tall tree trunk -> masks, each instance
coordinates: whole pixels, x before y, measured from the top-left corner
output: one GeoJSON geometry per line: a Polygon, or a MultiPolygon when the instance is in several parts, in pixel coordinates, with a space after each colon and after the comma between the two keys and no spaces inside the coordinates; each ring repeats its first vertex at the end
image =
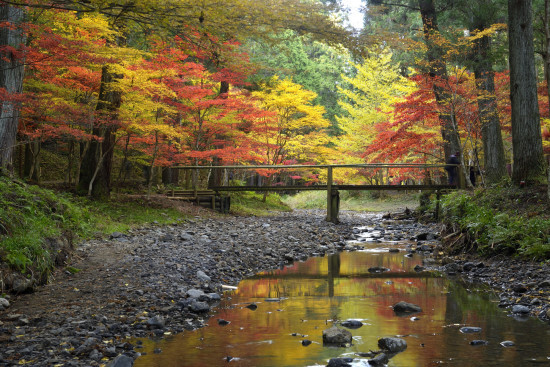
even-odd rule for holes
{"type": "MultiPolygon", "coordinates": [[[[10,49],[6,49],[6,47],[17,49],[26,42],[26,34],[17,26],[24,20],[24,13],[23,9],[8,5],[0,5],[0,22],[5,23],[0,29],[0,88],[4,88],[9,94],[20,94],[22,90],[24,71],[24,58],[20,55],[16,55],[10,49]]],[[[13,150],[16,144],[16,136],[18,127],[20,112],[20,107],[17,103],[8,100],[0,101],[0,169],[5,168],[11,169],[13,150]]]]}
{"type": "MultiPolygon", "coordinates": [[[[478,98],[478,104],[480,120],[482,125],[482,136],[484,155],[484,165],[487,183],[497,183],[507,176],[505,156],[500,123],[497,108],[497,103],[495,95],[494,74],[489,54],[490,46],[490,38],[485,36],[475,40],[474,69],[478,98]]],[[[482,31],[487,27],[480,22],[475,25],[475,29],[482,31]]]]}
{"type": "MultiPolygon", "coordinates": [[[[421,15],[422,19],[424,36],[427,47],[427,59],[429,63],[429,73],[434,81],[433,88],[436,101],[443,112],[445,104],[450,100],[450,95],[439,83],[448,79],[446,65],[442,57],[442,53],[440,49],[435,43],[434,35],[439,32],[435,8],[432,0],[418,0],[421,15]]],[[[460,151],[460,142],[457,129],[453,125],[453,116],[449,113],[440,112],[439,117],[441,124],[441,132],[443,140],[445,157],[446,162],[451,154],[460,151]]]]}
{"type": "Polygon", "coordinates": [[[116,132],[117,128],[115,121],[117,116],[117,112],[121,104],[122,93],[113,87],[117,80],[123,76],[115,73],[109,66],[102,67],[102,76],[98,102],[96,109],[105,115],[110,120],[105,124],[94,127],[93,132],[94,135],[103,137],[102,141],[92,141],[82,163],[78,190],[80,193],[89,191],[90,182],[95,182],[91,191],[91,197],[98,199],[109,198],[111,186],[110,180],[115,139],[114,133],[116,132]],[[96,173],[96,168],[100,164],[102,165],[96,173]],[[103,158],[101,151],[105,152],[103,158]]]}
{"type": "Polygon", "coordinates": [[[512,113],[512,133],[513,155],[514,160],[512,178],[516,184],[522,181],[529,183],[540,182],[545,172],[545,163],[543,157],[542,141],[537,92],[537,85],[534,55],[532,16],[532,0],[508,0],[509,59],[510,67],[510,94],[512,113]]]}
{"type": "Polygon", "coordinates": [[[550,107],[550,0],[545,0],[545,9],[543,21],[544,33],[545,37],[544,44],[544,63],[545,79],[547,84],[548,102],[550,107]]]}

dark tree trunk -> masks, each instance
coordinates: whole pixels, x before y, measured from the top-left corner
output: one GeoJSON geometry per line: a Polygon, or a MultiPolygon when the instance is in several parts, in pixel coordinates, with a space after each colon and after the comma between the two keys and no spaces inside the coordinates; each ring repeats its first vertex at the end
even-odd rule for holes
{"type": "MultiPolygon", "coordinates": [[[[22,90],[24,71],[24,58],[20,55],[15,55],[12,51],[4,49],[7,46],[19,49],[21,45],[25,43],[26,37],[25,33],[16,26],[23,21],[24,15],[24,10],[8,5],[0,5],[0,21],[15,26],[13,27],[5,25],[0,28],[0,88],[4,88],[9,94],[20,94],[22,90]]],[[[13,151],[16,144],[16,136],[18,127],[20,112],[20,106],[16,103],[8,100],[0,101],[0,168],[7,168],[11,169],[13,151]]]]}
{"type": "MultiPolygon", "coordinates": [[[[434,35],[439,32],[438,27],[436,12],[434,7],[433,0],[418,0],[423,26],[424,36],[427,47],[427,59],[429,63],[429,74],[434,80],[433,88],[436,101],[443,111],[445,105],[450,99],[450,95],[439,83],[448,79],[447,74],[446,65],[442,57],[442,53],[440,49],[434,42],[434,35]]],[[[447,113],[440,113],[439,118],[442,126],[441,131],[444,147],[446,162],[452,153],[460,151],[460,143],[457,126],[454,126],[454,112],[451,111],[447,113]]]]}
{"type": "Polygon", "coordinates": [[[522,181],[529,183],[540,182],[544,174],[545,164],[543,157],[542,141],[537,92],[537,85],[534,55],[532,16],[532,0],[508,0],[509,57],[510,69],[510,94],[512,113],[512,133],[513,155],[514,160],[512,178],[516,184],[522,181]]]}
{"type": "MultiPolygon", "coordinates": [[[[478,104],[480,120],[482,125],[482,137],[484,153],[484,165],[487,184],[497,183],[507,176],[505,156],[500,123],[497,107],[497,103],[495,95],[494,74],[489,54],[490,46],[490,38],[486,36],[476,40],[475,46],[474,63],[474,71],[476,82],[478,97],[478,104]]],[[[481,31],[485,29],[485,25],[480,22],[475,25],[475,29],[481,31]]]]}
{"type": "Polygon", "coordinates": [[[89,148],[84,157],[81,167],[78,189],[79,193],[87,193],[90,183],[93,182],[93,187],[91,192],[91,196],[96,199],[103,199],[109,197],[111,188],[111,177],[112,161],[114,146],[116,142],[114,133],[117,131],[116,118],[116,114],[121,104],[121,92],[112,87],[122,76],[113,72],[109,66],[104,66],[102,70],[102,76],[98,102],[96,109],[108,120],[93,129],[93,134],[103,138],[102,142],[92,141],[89,148]],[[99,163],[101,166],[96,176],[95,173],[99,163]]]}
{"type": "Polygon", "coordinates": [[[544,63],[545,79],[547,84],[548,102],[550,107],[550,0],[545,0],[545,12],[543,20],[544,32],[545,39],[544,40],[544,63]]]}
{"type": "MultiPolygon", "coordinates": [[[[223,175],[223,170],[219,168],[213,168],[209,177],[208,187],[221,186],[223,175]]],[[[220,84],[219,98],[227,98],[227,94],[229,91],[230,86],[229,82],[225,81],[221,81],[220,84]]],[[[222,163],[222,158],[215,156],[212,159],[212,166],[220,166],[222,163]]],[[[215,139],[219,141],[224,140],[224,136],[217,134],[215,139]]]]}

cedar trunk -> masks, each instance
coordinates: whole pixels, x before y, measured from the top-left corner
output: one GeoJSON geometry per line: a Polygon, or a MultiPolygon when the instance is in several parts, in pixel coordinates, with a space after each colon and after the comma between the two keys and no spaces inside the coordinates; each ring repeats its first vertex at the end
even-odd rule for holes
{"type": "Polygon", "coordinates": [[[544,174],[545,165],[543,155],[541,131],[537,92],[537,84],[534,57],[532,16],[532,0],[508,0],[509,57],[510,67],[510,94],[512,113],[513,170],[512,177],[516,184],[522,181],[529,183],[539,182],[544,174]]]}
{"type": "MultiPolygon", "coordinates": [[[[7,46],[19,49],[21,45],[25,43],[26,35],[17,25],[23,21],[24,17],[24,10],[8,5],[0,5],[0,21],[14,25],[14,27],[3,25],[0,29],[0,88],[4,88],[9,94],[20,94],[22,90],[24,71],[24,58],[20,55],[15,55],[12,51],[2,49],[7,46]]],[[[18,103],[6,100],[0,102],[0,169],[5,168],[11,168],[13,150],[16,144],[16,136],[18,127],[20,112],[20,107],[18,103]]]]}
{"type": "MultiPolygon", "coordinates": [[[[427,47],[427,59],[429,63],[429,74],[434,79],[433,88],[436,101],[442,112],[445,105],[452,98],[449,94],[439,83],[448,79],[446,65],[442,57],[442,53],[440,49],[434,42],[433,36],[439,32],[435,8],[432,0],[418,0],[423,26],[424,36],[427,47]]],[[[461,151],[458,133],[458,127],[453,124],[454,119],[453,112],[446,113],[440,112],[439,117],[441,124],[441,132],[444,146],[445,160],[447,161],[452,153],[461,151]]]]}
{"type": "MultiPolygon", "coordinates": [[[[497,183],[507,176],[505,156],[500,123],[497,108],[497,103],[495,95],[494,73],[489,55],[490,45],[490,38],[486,36],[478,39],[475,44],[474,71],[477,89],[479,114],[482,127],[482,135],[484,154],[484,166],[487,183],[497,183]]],[[[485,29],[485,24],[477,24],[476,29],[480,31],[485,29]]]]}

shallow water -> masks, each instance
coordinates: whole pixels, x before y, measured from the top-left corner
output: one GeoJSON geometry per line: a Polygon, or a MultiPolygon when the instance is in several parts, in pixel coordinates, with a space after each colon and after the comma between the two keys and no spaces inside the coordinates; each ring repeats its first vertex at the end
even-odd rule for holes
{"type": "Polygon", "coordinates": [[[550,327],[535,319],[515,319],[497,307],[498,301],[490,290],[464,286],[446,278],[423,272],[415,272],[413,268],[421,263],[421,256],[405,257],[405,252],[388,253],[388,244],[366,244],[365,251],[344,253],[311,259],[294,264],[281,270],[261,273],[240,283],[237,291],[227,294],[206,327],[157,342],[149,340],[144,341],[144,348],[137,351],[148,353],[136,360],[134,366],[182,367],[187,366],[325,366],[331,357],[354,357],[353,366],[368,366],[367,359],[356,354],[377,350],[377,340],[382,337],[399,336],[407,340],[408,348],[391,359],[388,366],[522,366],[550,364],[550,327]],[[347,318],[361,320],[364,324],[361,328],[352,330],[353,345],[347,348],[322,347],[322,331],[347,318]],[[400,301],[407,301],[421,306],[423,311],[413,316],[397,317],[390,306],[400,301]],[[462,326],[482,327],[480,333],[466,334],[459,332],[462,326]],[[383,273],[369,273],[370,267],[384,267],[391,270],[383,273]],[[480,339],[488,341],[488,345],[472,346],[470,341],[480,339]],[[515,343],[513,347],[504,347],[499,344],[506,339],[515,343]],[[245,306],[254,301],[259,307],[253,311],[245,306]],[[223,326],[218,325],[217,319],[229,320],[230,324],[223,326]],[[304,339],[312,341],[309,346],[301,346],[304,339]],[[266,301],[267,298],[282,298],[278,302],[266,301]],[[158,354],[152,352],[156,348],[163,350],[158,354]]]}

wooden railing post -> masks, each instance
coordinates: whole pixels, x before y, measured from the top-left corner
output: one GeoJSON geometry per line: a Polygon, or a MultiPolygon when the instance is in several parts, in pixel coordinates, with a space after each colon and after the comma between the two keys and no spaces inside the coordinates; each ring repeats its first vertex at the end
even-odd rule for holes
{"type": "Polygon", "coordinates": [[[331,166],[327,167],[327,214],[326,221],[330,221],[331,222],[333,220],[332,215],[332,181],[333,177],[332,168],[331,166]]]}

